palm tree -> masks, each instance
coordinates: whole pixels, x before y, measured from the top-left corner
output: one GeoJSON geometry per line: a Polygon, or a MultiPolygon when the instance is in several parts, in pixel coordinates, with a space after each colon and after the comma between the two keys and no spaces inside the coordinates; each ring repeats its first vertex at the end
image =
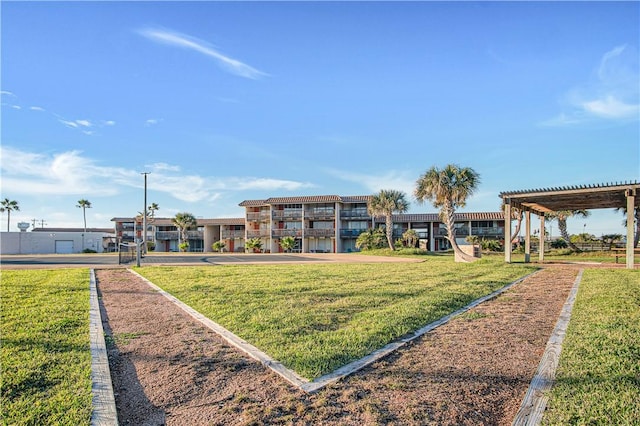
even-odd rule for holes
{"type": "Polygon", "coordinates": [[[75,207],[82,208],[83,212],[84,232],[85,234],[86,232],[86,209],[92,207],[91,202],[85,199],[81,199],[75,207]]]}
{"type": "MultiPolygon", "coordinates": [[[[636,206],[634,210],[634,214],[635,222],[636,227],[634,235],[634,242],[633,247],[637,247],[640,242],[640,206],[636,206]]],[[[627,214],[627,207],[615,208],[615,212],[622,212],[625,218],[623,224],[626,228],[627,224],[626,218],[627,214]]]]}
{"type": "Polygon", "coordinates": [[[155,211],[159,210],[159,207],[157,203],[151,203],[148,207],[149,216],[152,221],[155,217],[155,211]]]}
{"type": "Polygon", "coordinates": [[[464,261],[468,262],[476,260],[471,256],[465,254],[458,245],[455,238],[454,216],[456,207],[464,207],[468,198],[474,193],[480,181],[480,175],[471,168],[461,168],[454,164],[450,164],[441,169],[433,166],[428,170],[417,180],[414,194],[418,202],[431,201],[435,208],[440,208],[440,217],[447,229],[447,238],[457,256],[464,261]]]}
{"type": "Polygon", "coordinates": [[[582,252],[570,239],[567,229],[567,219],[570,217],[581,217],[585,218],[589,216],[589,212],[586,210],[564,210],[562,211],[550,212],[545,215],[545,218],[552,220],[556,219],[558,223],[558,226],[562,237],[571,249],[577,252],[582,252]]]}
{"type": "MultiPolygon", "coordinates": [[[[512,234],[512,243],[517,242],[519,247],[519,238],[518,236],[520,232],[523,219],[523,215],[524,211],[518,207],[512,205],[511,210],[512,218],[516,218],[516,226],[512,234]]],[[[503,198],[501,205],[501,210],[505,213],[506,207],[503,198]]],[[[510,225],[510,221],[505,216],[505,226],[510,225]]]]}
{"type": "Polygon", "coordinates": [[[402,234],[402,239],[405,244],[405,246],[411,248],[415,248],[419,240],[419,237],[416,231],[412,229],[409,229],[402,234]]]}
{"type": "Polygon", "coordinates": [[[405,195],[402,191],[392,190],[381,190],[378,194],[374,195],[369,199],[368,206],[368,213],[372,216],[379,216],[381,215],[385,217],[385,221],[387,241],[390,249],[394,251],[393,236],[393,219],[392,215],[395,213],[403,213],[407,211],[409,207],[409,203],[406,199],[405,195]]]}
{"type": "Polygon", "coordinates": [[[0,201],[0,206],[1,204],[0,211],[2,213],[6,211],[8,216],[7,221],[7,232],[9,232],[10,226],[10,215],[11,211],[18,211],[20,210],[18,202],[14,200],[10,200],[7,198],[3,199],[5,200],[0,201]]]}
{"type": "Polygon", "coordinates": [[[280,239],[280,245],[285,252],[290,252],[295,246],[296,242],[295,237],[291,236],[285,236],[280,239]]]}
{"type": "Polygon", "coordinates": [[[197,226],[197,221],[194,215],[190,213],[186,212],[178,212],[172,220],[172,221],[176,226],[178,228],[180,237],[181,245],[186,244],[185,246],[188,250],[188,230],[197,226]]]}
{"type": "Polygon", "coordinates": [[[260,251],[262,247],[262,242],[260,238],[256,237],[254,238],[248,239],[245,244],[245,248],[248,252],[249,250],[255,252],[256,250],[260,251]]]}

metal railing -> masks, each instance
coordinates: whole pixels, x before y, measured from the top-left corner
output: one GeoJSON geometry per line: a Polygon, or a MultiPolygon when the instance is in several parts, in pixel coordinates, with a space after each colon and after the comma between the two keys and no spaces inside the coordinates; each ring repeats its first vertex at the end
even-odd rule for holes
{"type": "Polygon", "coordinates": [[[334,237],[335,235],[335,229],[331,228],[324,228],[318,229],[308,228],[304,230],[304,235],[307,237],[334,237]]]}

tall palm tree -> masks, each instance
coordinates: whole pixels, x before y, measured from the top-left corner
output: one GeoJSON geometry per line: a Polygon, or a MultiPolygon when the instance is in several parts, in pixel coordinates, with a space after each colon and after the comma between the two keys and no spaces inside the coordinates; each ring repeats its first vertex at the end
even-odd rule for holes
{"type": "Polygon", "coordinates": [[[83,212],[84,233],[86,233],[86,209],[92,207],[91,202],[85,199],[81,199],[75,207],[82,208],[83,212]]]}
{"type": "Polygon", "coordinates": [[[407,211],[409,207],[409,203],[406,199],[405,192],[394,190],[381,190],[378,194],[374,195],[369,199],[368,206],[368,213],[372,216],[385,216],[386,235],[388,244],[390,249],[394,251],[393,236],[393,219],[392,215],[395,213],[403,213],[407,211]]]}
{"type": "Polygon", "coordinates": [[[414,194],[418,202],[431,201],[435,208],[440,208],[440,217],[447,229],[447,237],[454,251],[461,260],[468,262],[475,260],[472,256],[465,254],[458,245],[455,238],[454,215],[457,207],[464,207],[468,198],[474,193],[480,181],[480,175],[471,168],[462,168],[454,164],[450,164],[441,169],[434,166],[428,170],[417,180],[414,194]]]}
{"type": "Polygon", "coordinates": [[[562,211],[550,212],[545,215],[550,220],[557,219],[559,229],[562,237],[567,243],[571,249],[577,252],[582,252],[570,239],[567,229],[567,219],[570,217],[581,217],[586,218],[591,214],[586,210],[564,210],[562,211]]]}
{"type": "Polygon", "coordinates": [[[188,230],[197,226],[197,221],[194,215],[190,213],[186,212],[178,212],[172,220],[172,222],[175,224],[179,231],[181,243],[185,243],[184,242],[188,243],[188,230]]]}
{"type": "MultiPolygon", "coordinates": [[[[637,247],[640,242],[640,206],[636,206],[634,210],[635,225],[636,227],[634,235],[634,247],[637,247]]],[[[626,228],[627,224],[626,218],[627,214],[627,207],[615,208],[615,212],[622,212],[625,218],[623,224],[626,228]]]]}
{"type": "Polygon", "coordinates": [[[159,208],[158,204],[154,202],[155,203],[151,203],[148,207],[149,217],[153,220],[155,217],[155,211],[159,210],[159,208]]]}
{"type": "Polygon", "coordinates": [[[7,232],[9,232],[10,228],[10,217],[11,211],[18,211],[20,210],[18,202],[14,200],[10,200],[7,198],[3,199],[5,200],[0,201],[0,212],[3,212],[2,213],[6,211],[8,216],[7,219],[7,232]]]}

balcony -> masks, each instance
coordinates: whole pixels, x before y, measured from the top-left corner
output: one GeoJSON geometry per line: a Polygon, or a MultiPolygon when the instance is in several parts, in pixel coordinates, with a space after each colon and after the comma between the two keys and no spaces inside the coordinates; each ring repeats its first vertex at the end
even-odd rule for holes
{"type": "Polygon", "coordinates": [[[371,218],[366,210],[342,210],[340,214],[340,217],[344,219],[369,219],[371,218]]]}
{"type": "Polygon", "coordinates": [[[246,215],[246,220],[255,222],[258,221],[269,221],[270,217],[269,212],[265,210],[266,211],[254,212],[248,212],[246,215]]]}
{"type": "Polygon", "coordinates": [[[312,210],[305,212],[305,219],[314,220],[335,220],[335,210],[331,209],[332,210],[312,210]]]}
{"type": "Polygon", "coordinates": [[[227,238],[231,239],[240,238],[244,238],[245,234],[245,230],[222,230],[221,233],[221,238],[227,238]]]}
{"type": "Polygon", "coordinates": [[[273,236],[276,237],[283,237],[287,236],[298,237],[302,237],[302,229],[274,229],[273,232],[273,236]]]}
{"type": "Polygon", "coordinates": [[[319,229],[307,228],[309,229],[305,229],[304,233],[305,237],[334,237],[335,235],[335,229],[331,228],[326,229],[326,228],[319,229]]]}
{"type": "Polygon", "coordinates": [[[274,210],[272,214],[272,217],[277,220],[286,219],[298,219],[302,218],[302,209],[296,209],[294,210],[274,210]]]}
{"type": "Polygon", "coordinates": [[[363,229],[342,229],[340,232],[340,236],[344,238],[356,238],[363,232],[367,231],[366,227],[363,229]]]}
{"type": "Polygon", "coordinates": [[[155,235],[156,240],[178,240],[179,236],[179,231],[157,231],[155,235]]]}
{"type": "Polygon", "coordinates": [[[247,238],[268,237],[270,237],[270,230],[268,229],[260,229],[258,230],[247,230],[247,238]]]}

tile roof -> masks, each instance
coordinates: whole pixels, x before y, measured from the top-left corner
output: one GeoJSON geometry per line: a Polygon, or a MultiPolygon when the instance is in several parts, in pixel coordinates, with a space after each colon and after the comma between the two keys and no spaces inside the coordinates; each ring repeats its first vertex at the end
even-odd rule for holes
{"type": "Polygon", "coordinates": [[[340,202],[344,203],[361,202],[367,202],[371,196],[370,195],[352,196],[324,195],[318,195],[314,196],[303,196],[281,197],[273,197],[263,200],[246,200],[238,204],[243,207],[252,207],[279,204],[302,204],[321,203],[340,202]]]}

